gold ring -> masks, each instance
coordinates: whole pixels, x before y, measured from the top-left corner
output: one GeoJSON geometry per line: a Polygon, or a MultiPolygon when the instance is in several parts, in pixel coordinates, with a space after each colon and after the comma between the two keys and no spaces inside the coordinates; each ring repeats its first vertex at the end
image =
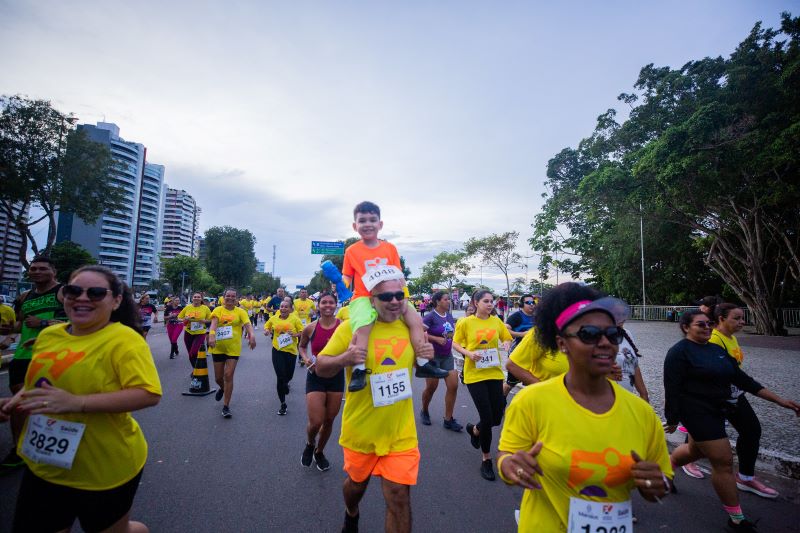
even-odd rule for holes
{"type": "Polygon", "coordinates": [[[645,484],[647,488],[651,488],[652,487],[652,483],[650,479],[647,479],[645,482],[645,484]]]}
{"type": "Polygon", "coordinates": [[[516,474],[518,478],[521,478],[524,473],[524,471],[522,468],[518,468],[516,471],[516,474]]]}

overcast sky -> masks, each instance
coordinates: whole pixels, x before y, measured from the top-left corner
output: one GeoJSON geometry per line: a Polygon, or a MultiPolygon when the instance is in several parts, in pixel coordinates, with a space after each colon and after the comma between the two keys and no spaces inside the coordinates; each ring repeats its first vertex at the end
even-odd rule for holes
{"type": "MultiPolygon", "coordinates": [[[[797,6],[797,2],[735,0],[652,2],[630,1],[488,2],[220,2],[0,1],[0,92],[51,100],[59,110],[76,113],[82,123],[114,122],[124,139],[145,144],[149,161],[165,165],[168,186],[188,190],[202,207],[201,229],[226,224],[251,230],[257,238],[256,255],[271,268],[273,244],[278,246],[275,271],[289,287],[307,282],[320,262],[310,254],[310,240],[336,240],[352,236],[352,206],[366,198],[381,205],[385,237],[395,243],[414,273],[438,251],[456,249],[466,238],[511,230],[520,231],[520,253],[527,255],[532,218],[541,208],[547,159],[591,133],[596,117],[610,107],[618,107],[617,94],[630,91],[642,65],[675,66],[707,56],[729,55],[758,20],[777,28],[781,12],[797,6]]],[[[501,288],[500,274],[483,269],[483,282],[501,288]]],[[[535,273],[536,258],[529,259],[530,273],[535,273]]]]}

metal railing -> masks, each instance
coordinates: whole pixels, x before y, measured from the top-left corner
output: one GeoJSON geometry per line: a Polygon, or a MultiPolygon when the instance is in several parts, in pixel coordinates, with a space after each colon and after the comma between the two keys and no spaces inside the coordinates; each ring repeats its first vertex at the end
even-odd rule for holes
{"type": "MultiPolygon", "coordinates": [[[[681,306],[631,305],[631,320],[656,321],[677,321],[679,313],[685,310],[697,308],[694,306],[681,306]]],[[[784,327],[800,327],[800,308],[785,308],[780,310],[783,318],[784,327]]],[[[751,311],[747,307],[743,307],[744,316],[746,325],[753,326],[754,324],[751,311]]]]}

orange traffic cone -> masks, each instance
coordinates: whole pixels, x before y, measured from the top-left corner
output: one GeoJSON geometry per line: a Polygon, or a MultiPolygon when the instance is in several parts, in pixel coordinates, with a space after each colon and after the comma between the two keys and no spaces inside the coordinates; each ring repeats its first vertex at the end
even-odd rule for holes
{"type": "Polygon", "coordinates": [[[182,395],[199,396],[204,396],[216,392],[216,389],[210,389],[205,341],[200,347],[198,351],[196,361],[193,370],[188,393],[183,391],[182,395]]]}

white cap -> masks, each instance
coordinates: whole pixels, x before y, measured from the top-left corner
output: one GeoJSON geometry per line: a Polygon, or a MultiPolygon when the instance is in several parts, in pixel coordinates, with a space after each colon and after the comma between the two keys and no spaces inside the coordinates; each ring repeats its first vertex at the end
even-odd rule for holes
{"type": "Polygon", "coordinates": [[[396,267],[391,265],[384,265],[369,270],[361,277],[367,291],[371,292],[373,288],[383,281],[394,280],[404,280],[405,277],[402,271],[396,267]]]}

